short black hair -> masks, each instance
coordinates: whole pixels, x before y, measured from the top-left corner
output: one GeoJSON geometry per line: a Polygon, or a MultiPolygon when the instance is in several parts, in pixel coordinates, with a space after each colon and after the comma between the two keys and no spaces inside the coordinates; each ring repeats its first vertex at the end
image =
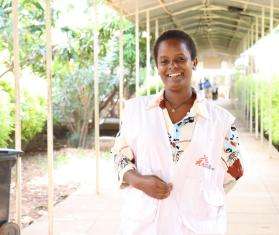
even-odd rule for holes
{"type": "Polygon", "coordinates": [[[160,43],[167,40],[174,39],[178,40],[184,43],[189,51],[191,56],[191,60],[193,61],[197,56],[197,53],[196,46],[193,40],[188,34],[181,30],[177,30],[176,29],[172,30],[168,30],[162,33],[157,39],[155,43],[153,53],[156,65],[157,65],[158,50],[159,48],[160,43]]]}

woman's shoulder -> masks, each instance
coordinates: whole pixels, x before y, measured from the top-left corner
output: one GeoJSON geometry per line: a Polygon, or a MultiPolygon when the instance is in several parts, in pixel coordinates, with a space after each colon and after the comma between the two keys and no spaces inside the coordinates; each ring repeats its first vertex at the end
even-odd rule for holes
{"type": "Polygon", "coordinates": [[[212,119],[228,122],[233,122],[235,119],[234,115],[225,108],[219,105],[212,101],[206,100],[205,103],[205,107],[206,105],[209,114],[212,119]]]}
{"type": "Polygon", "coordinates": [[[124,101],[124,107],[129,107],[133,108],[138,107],[136,108],[143,107],[147,107],[150,102],[151,102],[155,95],[150,95],[146,96],[139,96],[128,99],[124,101]]]}

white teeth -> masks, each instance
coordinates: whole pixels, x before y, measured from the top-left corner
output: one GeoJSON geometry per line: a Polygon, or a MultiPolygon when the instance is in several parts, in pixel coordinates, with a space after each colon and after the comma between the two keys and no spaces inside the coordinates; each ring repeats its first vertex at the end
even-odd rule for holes
{"type": "Polygon", "coordinates": [[[173,74],[169,74],[169,77],[174,77],[182,75],[181,73],[177,73],[173,74]]]}

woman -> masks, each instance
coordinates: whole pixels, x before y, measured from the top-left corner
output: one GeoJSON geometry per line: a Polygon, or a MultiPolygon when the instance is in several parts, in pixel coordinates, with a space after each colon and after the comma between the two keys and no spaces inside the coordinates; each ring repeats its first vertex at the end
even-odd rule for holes
{"type": "Polygon", "coordinates": [[[118,134],[113,151],[118,174],[118,180],[124,196],[121,227],[121,234],[126,235],[194,235],[201,234],[220,235],[226,233],[226,214],[224,200],[224,191],[228,191],[242,175],[242,167],[239,159],[238,140],[236,129],[233,124],[235,118],[227,111],[209,102],[197,94],[191,85],[192,70],[196,70],[197,62],[196,47],[191,37],[182,31],[176,30],[170,30],[163,33],[157,40],[154,47],[154,57],[158,71],[164,85],[164,90],[158,95],[154,95],[134,98],[126,101],[120,133],[118,134]]]}

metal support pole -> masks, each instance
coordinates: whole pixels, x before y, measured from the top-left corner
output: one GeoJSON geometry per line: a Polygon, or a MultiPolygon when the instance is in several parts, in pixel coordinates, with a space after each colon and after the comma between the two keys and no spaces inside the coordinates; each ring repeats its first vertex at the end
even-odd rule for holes
{"type": "Polygon", "coordinates": [[[258,100],[259,102],[259,96],[258,91],[259,93],[258,84],[258,79],[257,81],[258,74],[255,74],[255,78],[254,76],[255,80],[255,137],[258,138],[258,134],[259,124],[258,119],[259,121],[259,110],[258,108],[259,104],[258,100]]]}
{"type": "MultiPolygon", "coordinates": [[[[248,126],[249,128],[249,100],[250,102],[249,97],[249,87],[247,82],[248,78],[248,76],[246,77],[245,96],[246,100],[245,105],[245,109],[246,115],[245,119],[248,126]]],[[[249,74],[250,73],[246,74],[249,75],[249,74]]]]}
{"type": "MultiPolygon", "coordinates": [[[[261,80],[260,98],[260,132],[261,142],[263,145],[264,133],[263,118],[264,114],[263,107],[263,85],[261,80]]],[[[265,32],[265,9],[263,6],[262,10],[261,27],[261,36],[263,39],[265,32]]]]}
{"type": "Polygon", "coordinates": [[[53,118],[52,95],[52,82],[51,84],[52,76],[52,50],[51,27],[51,0],[46,0],[45,16],[46,26],[46,67],[47,89],[47,144],[48,166],[48,209],[49,231],[49,235],[54,235],[53,228],[53,218],[54,196],[54,192],[53,169],[53,155],[54,157],[53,150],[53,118]]]}
{"type": "Polygon", "coordinates": [[[251,28],[251,47],[253,47],[255,40],[255,38],[254,35],[255,37],[254,32],[255,34],[254,29],[254,25],[252,25],[251,28]]]}
{"type": "MultiPolygon", "coordinates": [[[[155,39],[156,41],[159,36],[159,28],[158,19],[156,19],[155,22],[155,39]]],[[[159,91],[159,84],[157,81],[156,88],[156,93],[160,92],[159,91]]],[[[156,76],[158,76],[158,71],[156,66],[155,70],[156,72],[156,76]]]]}
{"type": "MultiPolygon", "coordinates": [[[[252,85],[250,82],[249,87],[250,88],[249,91],[250,89],[249,95],[250,103],[249,101],[250,105],[250,109],[249,114],[250,112],[249,120],[250,120],[249,122],[250,132],[252,135],[253,129],[253,94],[252,85]]],[[[251,72],[250,75],[251,76],[252,76],[251,72]]]]}
{"type": "Polygon", "coordinates": [[[272,33],[273,28],[273,24],[274,10],[274,0],[270,0],[270,33],[272,33]]]}
{"type": "MultiPolygon", "coordinates": [[[[249,121],[249,111],[248,106],[249,108],[248,104],[249,106],[249,91],[247,83],[247,81],[244,81],[246,82],[245,87],[245,120],[248,125],[249,121]]],[[[248,30],[247,41],[247,51],[249,50],[250,44],[250,33],[248,30]]],[[[248,70],[246,76],[249,75],[249,63],[248,66],[248,70]]],[[[247,76],[246,79],[247,80],[247,76]]]]}
{"type": "MultiPolygon", "coordinates": [[[[250,112],[249,114],[250,109],[250,105],[248,104],[250,104],[249,91],[250,91],[248,81],[245,82],[247,82],[246,85],[246,110],[247,124],[249,129],[249,118],[250,112]]],[[[248,51],[251,47],[251,31],[249,31],[248,34],[248,51]]],[[[250,62],[248,65],[247,81],[250,73],[250,62]]],[[[248,56],[249,58],[249,53],[248,56]]]]}
{"type": "MultiPolygon", "coordinates": [[[[124,76],[124,62],[123,45],[123,26],[121,23],[121,27],[119,37],[119,108],[120,120],[122,120],[123,116],[123,105],[124,99],[123,101],[124,93],[124,80],[123,82],[124,76]]],[[[121,20],[123,20],[123,13],[121,13],[121,20]]]]}
{"type": "Polygon", "coordinates": [[[258,41],[259,37],[259,20],[257,16],[256,18],[256,23],[255,27],[256,39],[255,37],[256,43],[258,41]]]}
{"type": "MultiPolygon", "coordinates": [[[[250,82],[249,87],[249,97],[250,103],[249,101],[250,105],[249,118],[250,122],[249,120],[249,125],[250,133],[252,133],[253,129],[253,101],[252,103],[253,99],[253,94],[252,85],[250,82]]],[[[251,48],[253,45],[254,39],[253,34],[254,36],[253,25],[251,28],[251,48]]],[[[250,63],[249,74],[249,76],[252,76],[252,67],[250,63]]]]}
{"type": "Polygon", "coordinates": [[[150,63],[150,17],[148,9],[146,12],[146,33],[147,31],[146,40],[146,74],[147,94],[150,95],[150,63]]]}
{"type": "Polygon", "coordinates": [[[263,6],[262,10],[261,25],[261,37],[264,37],[265,31],[265,9],[263,6]]]}
{"type": "MultiPolygon", "coordinates": [[[[259,108],[258,110],[259,106],[258,102],[259,100],[259,93],[258,95],[259,91],[258,84],[258,78],[257,80],[258,76],[257,71],[255,71],[255,78],[254,76],[255,80],[255,137],[258,138],[259,122],[258,123],[259,117],[259,108]]],[[[256,35],[256,43],[258,40],[258,17],[256,17],[256,23],[255,27],[256,35]]]]}
{"type": "Polygon", "coordinates": [[[96,194],[99,195],[100,193],[100,188],[99,181],[100,183],[99,175],[99,171],[100,147],[100,143],[99,122],[99,84],[98,63],[99,46],[98,41],[98,17],[97,4],[97,0],[93,0],[93,16],[95,20],[93,27],[94,36],[94,46],[93,44],[94,50],[94,109],[95,129],[95,148],[96,168],[96,194]]]}
{"type": "Polygon", "coordinates": [[[155,21],[155,41],[159,36],[159,23],[157,18],[155,21]]]}
{"type": "MultiPolygon", "coordinates": [[[[269,117],[269,132],[268,130],[269,136],[269,151],[270,159],[272,156],[272,152],[271,154],[272,146],[272,112],[272,78],[273,74],[270,74],[269,81],[269,103],[268,101],[269,111],[268,113],[269,117]]],[[[273,13],[274,1],[272,0],[270,0],[270,33],[272,33],[273,27],[273,13]]]]}
{"type": "MultiPolygon", "coordinates": [[[[18,0],[13,0],[12,3],[13,26],[12,31],[13,29],[13,65],[14,63],[13,72],[15,80],[15,92],[16,96],[15,115],[15,146],[16,150],[21,150],[21,129],[20,106],[20,71],[19,48],[19,40],[18,17],[18,0]]],[[[17,158],[16,169],[16,220],[17,224],[21,227],[21,180],[21,157],[17,158]]]]}
{"type": "Polygon", "coordinates": [[[135,36],[136,52],[136,56],[135,60],[136,66],[135,64],[136,82],[136,96],[140,95],[139,94],[139,74],[140,70],[139,57],[139,15],[138,4],[138,0],[136,2],[136,6],[135,23],[135,36]]]}

